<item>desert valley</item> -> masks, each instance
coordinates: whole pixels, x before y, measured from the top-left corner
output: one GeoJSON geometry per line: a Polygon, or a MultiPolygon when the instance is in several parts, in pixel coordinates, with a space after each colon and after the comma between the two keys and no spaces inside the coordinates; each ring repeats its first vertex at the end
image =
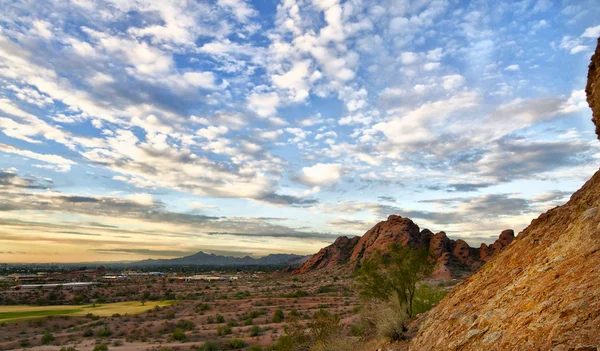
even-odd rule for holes
{"type": "Polygon", "coordinates": [[[564,6],[545,1],[524,1],[504,23],[509,6],[465,5],[439,1],[365,4],[361,1],[284,1],[277,5],[236,0],[151,2],[75,0],[46,6],[18,1],[0,4],[0,88],[0,259],[8,260],[0,265],[0,350],[57,351],[476,351],[481,350],[600,351],[600,29],[595,2],[564,6]],[[526,36],[495,44],[515,55],[494,57],[491,23],[499,24],[494,35],[514,30],[526,36]],[[570,72],[586,68],[586,84],[575,78],[560,95],[538,72],[542,69],[559,86],[570,72]],[[407,45],[426,48],[440,33],[450,35],[442,48],[408,52],[407,45]],[[546,42],[556,23],[580,34],[546,42]],[[432,76],[447,66],[467,74],[448,73],[432,76]],[[552,49],[550,54],[537,52],[540,41],[552,49]],[[532,44],[532,53],[511,48],[532,44]],[[409,82],[401,89],[395,74],[409,82]],[[449,34],[459,30],[462,44],[449,34]],[[584,63],[571,57],[587,53],[584,63]]]}

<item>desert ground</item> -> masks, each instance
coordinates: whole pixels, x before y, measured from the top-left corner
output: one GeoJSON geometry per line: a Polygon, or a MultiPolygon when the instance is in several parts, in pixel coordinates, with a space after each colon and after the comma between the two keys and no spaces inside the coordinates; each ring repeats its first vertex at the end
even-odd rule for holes
{"type": "Polygon", "coordinates": [[[238,280],[205,282],[177,280],[173,276],[155,277],[144,277],[104,283],[79,289],[56,288],[49,290],[44,289],[18,290],[7,288],[0,293],[0,340],[0,350],[22,349],[41,350],[57,350],[71,345],[78,350],[92,350],[96,344],[105,343],[112,350],[143,350],[162,349],[186,350],[199,349],[207,342],[213,342],[225,349],[248,348],[252,345],[268,346],[278,340],[289,320],[309,321],[314,313],[323,309],[339,316],[344,325],[349,326],[358,317],[361,301],[353,290],[353,278],[348,272],[341,275],[318,274],[296,275],[281,273],[239,274],[238,280]]]}

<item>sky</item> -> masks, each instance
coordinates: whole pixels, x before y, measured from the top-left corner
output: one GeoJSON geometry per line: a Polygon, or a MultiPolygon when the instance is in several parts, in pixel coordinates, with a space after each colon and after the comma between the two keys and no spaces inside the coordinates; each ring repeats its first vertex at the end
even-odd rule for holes
{"type": "Polygon", "coordinates": [[[410,218],[421,227],[463,239],[473,246],[494,241],[503,229],[522,230],[541,213],[563,203],[599,168],[600,154],[584,92],[588,63],[600,33],[600,4],[596,0],[576,1],[523,0],[519,2],[430,0],[407,1],[325,0],[242,1],[62,0],[0,2],[0,262],[97,262],[179,257],[196,252],[258,257],[273,253],[312,254],[341,235],[360,235],[392,213],[410,218]]]}

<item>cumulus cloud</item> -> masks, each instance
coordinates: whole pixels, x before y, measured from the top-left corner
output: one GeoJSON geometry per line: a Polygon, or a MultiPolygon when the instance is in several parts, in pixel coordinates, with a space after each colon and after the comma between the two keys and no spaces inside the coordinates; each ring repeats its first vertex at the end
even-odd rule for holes
{"type": "Polygon", "coordinates": [[[318,163],[314,165],[309,167],[303,167],[300,175],[295,179],[300,183],[311,186],[325,186],[332,185],[338,182],[342,175],[342,165],[338,164],[330,164],[318,163]]]}

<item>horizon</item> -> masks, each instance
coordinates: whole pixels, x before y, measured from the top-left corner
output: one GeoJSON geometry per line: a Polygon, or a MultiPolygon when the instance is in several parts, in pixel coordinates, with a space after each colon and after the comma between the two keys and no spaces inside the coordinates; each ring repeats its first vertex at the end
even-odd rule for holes
{"type": "Polygon", "coordinates": [[[565,202],[597,169],[600,152],[584,90],[590,58],[600,31],[600,7],[593,1],[576,1],[566,4],[542,0],[496,5],[493,12],[485,2],[455,3],[439,0],[418,2],[306,1],[288,0],[275,4],[256,1],[228,0],[188,2],[55,0],[46,2],[6,4],[0,20],[0,263],[94,263],[177,258],[203,251],[219,255],[261,257],[276,253],[314,254],[340,236],[359,236],[393,213],[413,220],[420,228],[446,232],[450,238],[465,240],[471,247],[493,242],[504,228],[519,232],[540,214],[565,202]]]}

